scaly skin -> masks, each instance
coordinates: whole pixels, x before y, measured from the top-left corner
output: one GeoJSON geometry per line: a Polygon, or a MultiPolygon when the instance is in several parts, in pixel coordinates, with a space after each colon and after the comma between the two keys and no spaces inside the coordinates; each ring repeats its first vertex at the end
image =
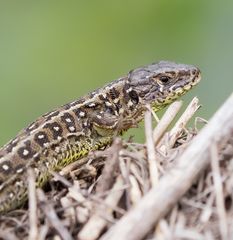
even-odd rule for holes
{"type": "Polygon", "coordinates": [[[114,137],[134,126],[143,119],[143,115],[146,109],[146,105],[150,104],[154,111],[160,110],[183,94],[189,90],[200,81],[200,73],[199,69],[193,66],[181,64],[177,64],[172,62],[161,61],[156,63],[135,69],[131,71],[125,76],[95,91],[80,99],[65,105],[57,109],[42,116],[22,131],[12,140],[0,149],[0,214],[14,209],[20,206],[27,198],[27,170],[29,167],[35,170],[36,178],[36,183],[39,188],[51,177],[50,170],[58,171],[68,164],[86,155],[91,151],[110,145],[114,137]]]}

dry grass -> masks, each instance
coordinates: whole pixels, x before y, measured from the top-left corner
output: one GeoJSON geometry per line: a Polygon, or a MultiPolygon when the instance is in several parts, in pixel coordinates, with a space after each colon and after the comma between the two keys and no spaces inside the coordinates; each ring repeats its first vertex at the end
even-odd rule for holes
{"type": "MultiPolygon", "coordinates": [[[[208,150],[210,159],[195,176],[189,178],[184,182],[185,188],[182,183],[178,186],[181,190],[171,195],[169,191],[159,191],[161,179],[166,179],[167,175],[175,169],[178,175],[186,169],[177,169],[179,159],[183,152],[192,145],[192,140],[198,133],[197,126],[187,129],[187,124],[199,107],[198,99],[194,98],[172,129],[166,130],[181,107],[181,102],[177,102],[171,105],[153,131],[151,122],[154,115],[148,110],[145,117],[145,124],[146,144],[140,144],[130,141],[125,141],[117,138],[109,149],[102,151],[91,153],[85,158],[65,168],[60,174],[53,173],[54,178],[49,185],[45,187],[44,191],[35,189],[35,182],[33,172],[29,171],[28,179],[29,185],[29,204],[22,209],[13,211],[4,216],[0,216],[0,239],[67,239],[93,240],[98,239],[126,239],[117,234],[122,222],[126,226],[132,224],[129,216],[133,215],[140,222],[135,231],[127,239],[222,239],[233,239],[233,178],[232,174],[233,168],[233,130],[226,139],[219,144],[217,140],[212,142],[211,146],[208,150]],[[143,201],[158,189],[157,194],[163,194],[164,201],[159,202],[161,212],[155,220],[153,211],[148,215],[143,215],[143,201]],[[150,220],[149,231],[146,226],[150,220]],[[166,201],[172,199],[172,204],[166,201]],[[141,210],[136,207],[141,205],[141,210]]],[[[152,206],[157,200],[152,198],[152,206]]],[[[194,159],[187,159],[188,162],[194,159]]]]}

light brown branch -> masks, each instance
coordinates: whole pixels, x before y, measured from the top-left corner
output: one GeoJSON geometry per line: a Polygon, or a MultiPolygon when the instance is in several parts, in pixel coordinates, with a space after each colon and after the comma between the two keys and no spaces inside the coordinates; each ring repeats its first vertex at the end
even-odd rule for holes
{"type": "Polygon", "coordinates": [[[149,170],[150,176],[151,186],[156,186],[158,182],[158,171],[156,161],[156,156],[154,144],[153,139],[152,124],[152,120],[151,113],[148,109],[145,114],[145,132],[146,136],[147,154],[148,158],[149,170]]]}
{"type": "Polygon", "coordinates": [[[37,218],[38,220],[37,213],[37,205],[36,192],[35,177],[34,173],[32,169],[28,169],[28,188],[29,206],[29,219],[30,225],[29,240],[34,240],[38,239],[38,225],[37,218]]]}
{"type": "Polygon", "coordinates": [[[157,145],[157,144],[163,135],[166,130],[174,119],[176,115],[177,115],[179,111],[182,106],[182,101],[176,101],[170,105],[160,121],[158,123],[153,132],[153,134],[154,144],[157,145]]]}
{"type": "Polygon", "coordinates": [[[224,202],[223,189],[222,182],[219,165],[217,145],[214,143],[213,143],[210,149],[211,153],[211,163],[213,178],[214,185],[215,191],[215,196],[216,200],[217,210],[219,217],[219,230],[221,234],[221,239],[223,240],[227,240],[229,239],[228,236],[227,219],[224,202]]]}
{"type": "Polygon", "coordinates": [[[114,175],[116,175],[116,173],[119,167],[119,152],[122,147],[122,143],[120,138],[116,138],[114,141],[112,147],[111,145],[112,154],[108,156],[103,169],[102,174],[98,182],[97,183],[96,189],[96,193],[102,193],[109,189],[112,186],[115,179],[114,175]]]}
{"type": "MultiPolygon", "coordinates": [[[[103,206],[105,205],[100,205],[97,210],[97,211],[89,220],[85,225],[78,235],[78,239],[83,240],[92,240],[97,239],[100,234],[108,222],[107,219],[111,216],[113,209],[114,208],[103,206]]],[[[118,177],[114,185],[112,190],[103,202],[108,206],[113,206],[113,207],[117,205],[123,193],[123,190],[121,190],[123,185],[123,181],[120,175],[118,177]]]]}
{"type": "Polygon", "coordinates": [[[38,197],[38,198],[42,204],[42,208],[49,222],[56,230],[63,240],[64,239],[69,240],[73,240],[73,239],[66,227],[64,226],[58,217],[52,205],[48,202],[46,197],[44,193],[41,189],[37,189],[38,197]]]}
{"type": "MultiPolygon", "coordinates": [[[[184,128],[193,116],[200,106],[198,103],[199,103],[199,101],[197,97],[194,97],[184,112],[178,120],[172,129],[169,133],[168,144],[168,148],[172,147],[184,128]]],[[[167,139],[166,140],[167,136],[165,135],[161,140],[159,144],[158,144],[160,149],[162,150],[161,147],[161,145],[165,144],[167,139]]]]}

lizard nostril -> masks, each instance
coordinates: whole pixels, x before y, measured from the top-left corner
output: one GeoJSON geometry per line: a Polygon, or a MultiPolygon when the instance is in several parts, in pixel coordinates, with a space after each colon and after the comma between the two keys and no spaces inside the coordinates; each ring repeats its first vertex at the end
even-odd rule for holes
{"type": "Polygon", "coordinates": [[[197,71],[196,69],[193,69],[192,72],[193,75],[196,75],[197,71]]]}
{"type": "Polygon", "coordinates": [[[200,70],[197,68],[196,68],[192,70],[192,75],[196,76],[200,74],[200,70]]]}

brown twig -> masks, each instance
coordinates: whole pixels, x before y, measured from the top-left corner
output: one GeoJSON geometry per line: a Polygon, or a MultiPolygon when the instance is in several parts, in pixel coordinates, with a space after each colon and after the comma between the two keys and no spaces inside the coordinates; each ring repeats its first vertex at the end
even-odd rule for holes
{"type": "Polygon", "coordinates": [[[173,147],[174,144],[184,128],[193,116],[195,113],[200,107],[198,98],[195,97],[190,103],[184,112],[175,124],[171,131],[169,133],[168,138],[168,142],[167,140],[167,136],[165,135],[161,140],[158,145],[158,147],[161,151],[163,149],[161,146],[167,143],[168,146],[166,147],[170,148],[173,147]]]}
{"type": "Polygon", "coordinates": [[[37,189],[37,192],[38,198],[42,204],[41,206],[43,210],[43,211],[47,218],[49,222],[56,230],[63,240],[64,239],[69,240],[73,240],[73,239],[66,227],[65,227],[59,219],[52,205],[48,202],[46,197],[44,193],[41,189],[37,189]]]}
{"type": "MultiPolygon", "coordinates": [[[[113,209],[114,208],[106,208],[105,206],[101,205],[100,205],[96,212],[89,220],[85,225],[83,229],[79,232],[78,237],[78,239],[83,240],[96,240],[108,222],[106,219],[111,216],[113,209]]],[[[104,201],[108,206],[116,206],[123,193],[123,191],[118,189],[121,189],[123,185],[123,181],[121,177],[122,176],[119,176],[116,181],[111,192],[110,193],[104,201]]]]}
{"type": "Polygon", "coordinates": [[[221,239],[224,240],[228,240],[228,233],[227,222],[227,218],[225,210],[224,201],[223,191],[222,182],[219,165],[218,158],[219,160],[218,155],[217,146],[213,141],[213,143],[210,148],[211,154],[211,163],[213,178],[214,185],[215,191],[216,202],[218,215],[219,215],[219,228],[221,235],[221,239]]]}
{"type": "Polygon", "coordinates": [[[97,183],[96,190],[97,193],[102,193],[110,188],[110,187],[113,183],[114,179],[115,179],[119,164],[119,152],[122,147],[122,143],[120,138],[116,138],[111,147],[111,155],[108,156],[104,167],[102,173],[101,177],[97,183]],[[114,176],[115,174],[115,178],[114,176]]]}
{"type": "Polygon", "coordinates": [[[28,169],[28,188],[29,206],[29,219],[30,227],[29,236],[29,240],[36,240],[39,238],[38,235],[38,225],[37,218],[38,220],[37,211],[37,207],[36,190],[35,181],[35,177],[34,173],[32,169],[28,169]]]}
{"type": "Polygon", "coordinates": [[[153,132],[153,134],[154,144],[157,145],[157,144],[163,135],[166,130],[174,119],[176,115],[177,115],[179,111],[182,106],[182,101],[176,101],[170,105],[160,121],[158,123],[153,132]]]}
{"type": "Polygon", "coordinates": [[[156,156],[154,144],[153,139],[152,125],[152,121],[151,112],[148,110],[145,114],[145,131],[146,137],[147,153],[149,166],[149,170],[150,176],[151,186],[156,186],[158,182],[158,171],[156,161],[156,156]]]}

